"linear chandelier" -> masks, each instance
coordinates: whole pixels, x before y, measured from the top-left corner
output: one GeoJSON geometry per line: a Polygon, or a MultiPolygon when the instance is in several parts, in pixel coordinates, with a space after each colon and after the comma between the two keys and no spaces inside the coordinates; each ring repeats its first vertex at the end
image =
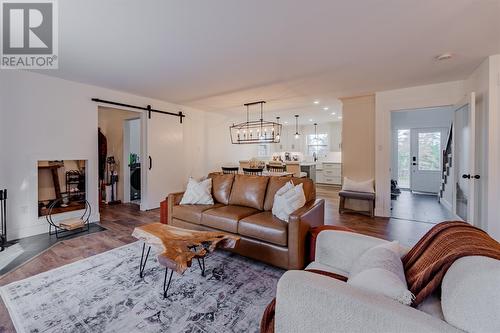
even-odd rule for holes
{"type": "Polygon", "coordinates": [[[264,121],[263,116],[263,105],[267,102],[263,101],[262,101],[243,104],[246,108],[247,116],[246,122],[231,125],[230,128],[231,144],[248,144],[271,143],[279,143],[281,134],[282,126],[279,122],[279,116],[276,122],[270,121],[264,121]],[[260,119],[256,120],[250,121],[249,116],[249,108],[254,105],[260,105],[260,119]]]}

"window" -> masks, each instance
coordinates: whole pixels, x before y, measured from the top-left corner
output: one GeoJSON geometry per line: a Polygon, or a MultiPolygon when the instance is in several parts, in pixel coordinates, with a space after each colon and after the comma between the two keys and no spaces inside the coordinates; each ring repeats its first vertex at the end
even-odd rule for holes
{"type": "Polygon", "coordinates": [[[257,157],[266,157],[270,156],[269,149],[269,144],[259,144],[257,147],[257,157]]]}
{"type": "Polygon", "coordinates": [[[309,134],[307,137],[307,153],[310,157],[311,156],[315,153],[317,157],[323,157],[327,156],[328,152],[328,134],[324,133],[323,133],[315,135],[316,134],[309,134]]]}
{"type": "Polygon", "coordinates": [[[418,167],[419,171],[441,171],[441,132],[425,132],[423,133],[418,133],[418,167]]]}
{"type": "Polygon", "coordinates": [[[397,181],[400,188],[409,188],[410,186],[410,130],[408,129],[397,130],[397,167],[398,177],[397,181]]]}

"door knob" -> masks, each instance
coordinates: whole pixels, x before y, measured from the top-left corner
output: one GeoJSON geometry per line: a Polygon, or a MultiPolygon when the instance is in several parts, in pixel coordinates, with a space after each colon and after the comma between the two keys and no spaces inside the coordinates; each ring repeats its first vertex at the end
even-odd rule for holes
{"type": "Polygon", "coordinates": [[[469,174],[464,174],[463,173],[462,178],[466,179],[470,179],[471,177],[471,175],[469,174]]]}

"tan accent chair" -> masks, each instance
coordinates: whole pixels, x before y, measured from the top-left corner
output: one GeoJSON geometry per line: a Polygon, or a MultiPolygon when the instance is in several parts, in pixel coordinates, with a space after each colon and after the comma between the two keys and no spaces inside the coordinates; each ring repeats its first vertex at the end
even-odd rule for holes
{"type": "Polygon", "coordinates": [[[194,230],[210,230],[223,231],[240,236],[241,240],[233,252],[286,269],[302,269],[305,265],[305,259],[308,254],[306,240],[309,228],[324,225],[324,199],[316,199],[315,187],[311,179],[280,177],[256,176],[213,173],[208,176],[213,179],[212,193],[215,205],[178,205],[184,193],[173,193],[168,196],[168,224],[194,230]],[[306,200],[306,205],[291,214],[288,222],[283,221],[272,215],[272,208],[276,191],[291,179],[294,184],[303,183],[306,200]]]}

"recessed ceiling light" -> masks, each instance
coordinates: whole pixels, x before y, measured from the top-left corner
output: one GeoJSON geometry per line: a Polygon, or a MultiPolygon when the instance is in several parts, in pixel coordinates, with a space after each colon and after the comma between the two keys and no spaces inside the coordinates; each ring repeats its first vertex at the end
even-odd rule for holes
{"type": "Polygon", "coordinates": [[[288,121],[285,121],[284,124],[288,124],[288,121]]]}
{"type": "Polygon", "coordinates": [[[314,121],[312,120],[314,119],[309,119],[310,122],[314,121]]]}
{"type": "Polygon", "coordinates": [[[329,107],[324,107],[323,110],[327,111],[328,109],[329,111],[329,107]]]}
{"type": "Polygon", "coordinates": [[[440,61],[444,60],[448,60],[452,58],[454,56],[450,53],[445,53],[441,54],[435,57],[436,60],[440,61]]]}
{"type": "Polygon", "coordinates": [[[338,116],[338,119],[342,119],[342,116],[338,116]]]}
{"type": "Polygon", "coordinates": [[[331,115],[336,115],[336,112],[332,112],[331,115]]]}
{"type": "Polygon", "coordinates": [[[317,104],[321,103],[318,101],[320,100],[316,100],[312,103],[317,104]]]}

